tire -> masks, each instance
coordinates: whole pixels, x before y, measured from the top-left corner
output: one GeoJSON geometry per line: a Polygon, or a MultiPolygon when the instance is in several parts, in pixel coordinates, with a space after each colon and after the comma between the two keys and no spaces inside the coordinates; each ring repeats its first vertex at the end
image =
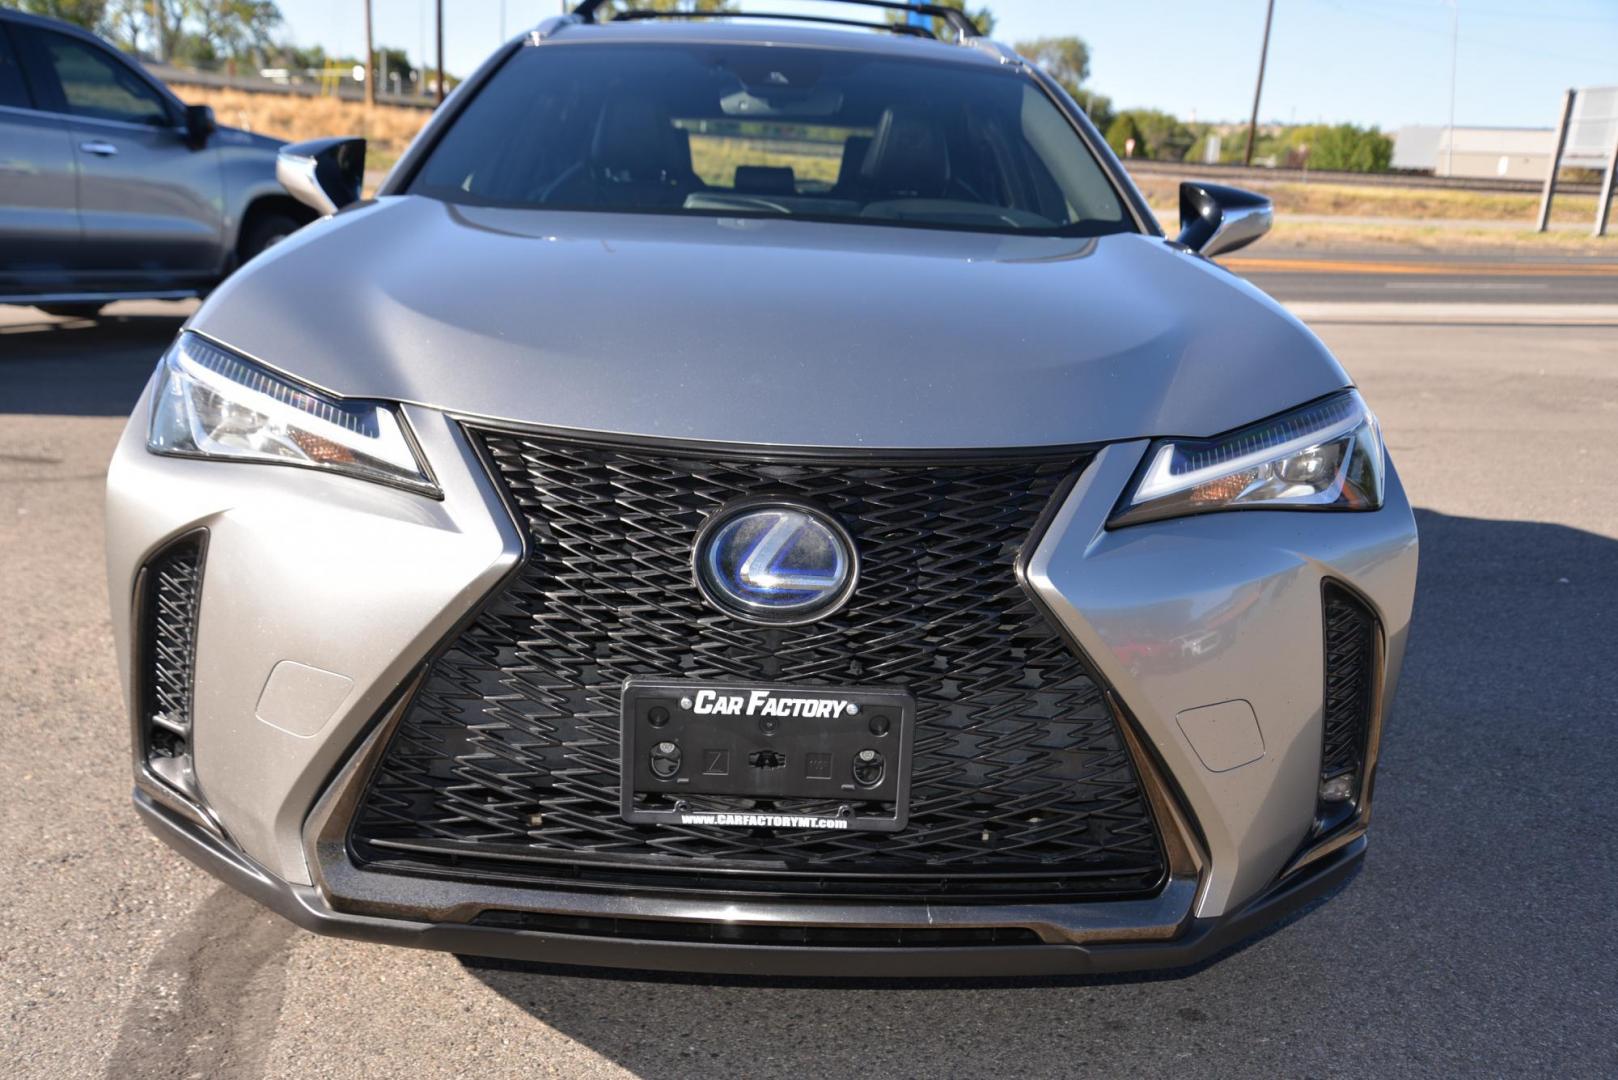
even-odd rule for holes
{"type": "Polygon", "coordinates": [[[285,239],[300,228],[303,223],[287,213],[271,212],[257,219],[244,236],[239,247],[240,263],[244,263],[275,244],[285,239]]]}
{"type": "Polygon", "coordinates": [[[80,303],[53,303],[32,305],[39,310],[49,315],[65,318],[77,318],[92,319],[96,317],[105,305],[104,303],[88,302],[80,303]]]}

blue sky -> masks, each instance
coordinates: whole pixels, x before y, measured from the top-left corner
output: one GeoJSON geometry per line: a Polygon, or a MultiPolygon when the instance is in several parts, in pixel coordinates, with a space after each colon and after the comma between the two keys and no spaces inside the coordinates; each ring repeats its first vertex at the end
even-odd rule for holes
{"type": "MultiPolygon", "coordinates": [[[[1449,111],[1452,7],[1443,0],[1277,0],[1261,116],[1282,122],[1349,121],[1392,128],[1411,123],[1445,123],[1449,111]]],[[[1250,107],[1266,0],[987,0],[1001,22],[995,36],[1013,42],[1045,34],[1077,34],[1091,45],[1093,87],[1123,107],[1152,107],[1206,120],[1244,120],[1250,107]]],[[[1618,84],[1618,0],[1456,0],[1460,24],[1455,118],[1460,125],[1552,126],[1563,88],[1618,84]]],[[[510,34],[560,9],[560,0],[445,0],[447,68],[466,75],[500,40],[502,10],[510,34]]],[[[301,44],[321,43],[329,50],[357,54],[363,50],[362,0],[279,0],[289,35],[301,44]]],[[[374,0],[378,43],[405,47],[414,57],[432,50],[432,0],[374,0]]],[[[769,0],[742,0],[757,9],[806,7],[769,0]]]]}

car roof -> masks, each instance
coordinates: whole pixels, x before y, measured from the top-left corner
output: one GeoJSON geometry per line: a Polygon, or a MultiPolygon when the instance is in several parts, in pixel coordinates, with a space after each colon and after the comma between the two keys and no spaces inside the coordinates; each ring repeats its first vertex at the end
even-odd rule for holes
{"type": "Polygon", "coordinates": [[[755,22],[710,18],[682,19],[639,19],[586,24],[563,17],[543,24],[536,32],[548,44],[617,43],[714,43],[804,47],[919,57],[965,64],[996,66],[1018,59],[1007,47],[984,38],[970,39],[963,44],[905,34],[830,26],[824,27],[759,20],[755,22]]]}

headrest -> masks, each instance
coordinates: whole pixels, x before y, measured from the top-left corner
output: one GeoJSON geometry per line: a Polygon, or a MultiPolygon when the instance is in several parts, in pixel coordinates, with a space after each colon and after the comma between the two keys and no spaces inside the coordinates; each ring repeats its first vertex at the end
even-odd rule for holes
{"type": "Polygon", "coordinates": [[[858,181],[859,173],[872,141],[871,136],[851,136],[845,140],[836,186],[839,189],[847,189],[858,181]]]}
{"type": "Polygon", "coordinates": [[[861,181],[873,191],[891,197],[939,198],[945,195],[950,179],[950,167],[948,149],[942,132],[925,109],[918,108],[890,108],[884,112],[860,169],[861,181]]]}
{"type": "Polygon", "coordinates": [[[676,136],[669,113],[657,103],[643,98],[624,98],[608,102],[601,112],[591,146],[591,161],[594,166],[620,180],[653,181],[672,178],[681,172],[676,136]]]}
{"type": "Polygon", "coordinates": [[[745,165],[739,165],[735,171],[734,187],[736,191],[757,194],[791,195],[796,193],[794,168],[745,165]]]}

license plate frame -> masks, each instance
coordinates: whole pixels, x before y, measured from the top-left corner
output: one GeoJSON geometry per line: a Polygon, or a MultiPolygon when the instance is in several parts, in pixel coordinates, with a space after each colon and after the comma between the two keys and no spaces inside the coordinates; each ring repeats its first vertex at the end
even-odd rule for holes
{"type": "Polygon", "coordinates": [[[894,832],[904,828],[908,820],[915,699],[907,691],[891,687],[809,687],[793,684],[635,678],[623,684],[621,716],[621,797],[623,819],[635,825],[708,825],[737,828],[812,828],[829,830],[894,832]],[[723,797],[753,801],[753,808],[725,809],[723,797]],[[770,804],[797,800],[810,807],[780,808],[770,804]],[[874,750],[877,763],[859,755],[874,750]],[[879,766],[880,777],[873,782],[873,765],[879,766]]]}

